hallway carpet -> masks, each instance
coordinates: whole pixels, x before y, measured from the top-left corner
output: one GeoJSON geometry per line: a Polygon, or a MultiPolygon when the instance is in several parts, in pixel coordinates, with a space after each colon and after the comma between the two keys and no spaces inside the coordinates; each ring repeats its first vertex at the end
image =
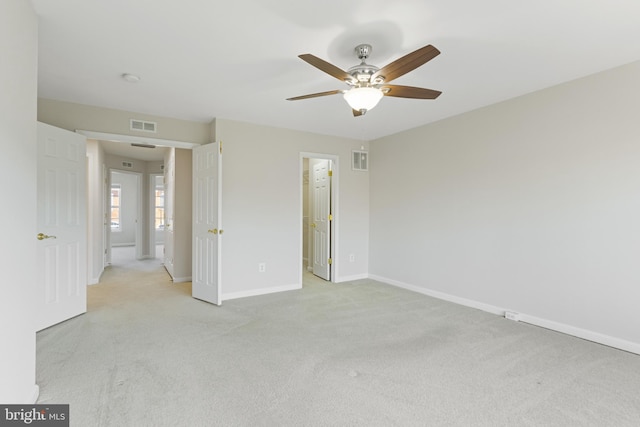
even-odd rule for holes
{"type": "Polygon", "coordinates": [[[157,259],[109,266],[100,284],[89,287],[88,313],[37,333],[37,380],[41,390],[39,403],[70,403],[71,426],[539,426],[640,426],[640,357],[632,354],[371,281],[331,284],[308,275],[302,290],[227,301],[220,308],[190,297],[190,283],[173,284],[157,259]]]}

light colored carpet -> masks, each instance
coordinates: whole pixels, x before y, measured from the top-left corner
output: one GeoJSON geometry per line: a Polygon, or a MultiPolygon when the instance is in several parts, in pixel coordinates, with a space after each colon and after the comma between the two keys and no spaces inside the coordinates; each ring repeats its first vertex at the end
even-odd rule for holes
{"type": "Polygon", "coordinates": [[[509,426],[640,426],[640,357],[628,353],[367,280],[335,285],[306,275],[304,290],[226,301],[221,308],[190,298],[190,283],[173,284],[157,259],[110,266],[101,283],[90,287],[88,313],[38,333],[37,380],[41,388],[39,403],[70,403],[71,426],[509,426]]]}

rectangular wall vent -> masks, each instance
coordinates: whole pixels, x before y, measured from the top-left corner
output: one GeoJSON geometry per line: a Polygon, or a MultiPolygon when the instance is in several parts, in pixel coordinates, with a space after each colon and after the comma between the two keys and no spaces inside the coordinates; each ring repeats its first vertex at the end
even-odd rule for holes
{"type": "Polygon", "coordinates": [[[137,131],[156,133],[157,131],[157,123],[153,122],[134,119],[130,119],[130,130],[137,131]]]}
{"type": "Polygon", "coordinates": [[[131,162],[127,162],[123,161],[122,163],[122,167],[127,168],[133,168],[133,163],[131,162]]]}
{"type": "Polygon", "coordinates": [[[352,150],[352,169],[355,171],[368,171],[368,152],[364,151],[360,151],[352,150]]]}

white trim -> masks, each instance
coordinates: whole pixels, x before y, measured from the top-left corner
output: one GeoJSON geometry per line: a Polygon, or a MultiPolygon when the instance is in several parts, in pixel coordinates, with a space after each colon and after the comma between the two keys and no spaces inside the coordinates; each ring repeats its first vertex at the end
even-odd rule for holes
{"type": "Polygon", "coordinates": [[[520,313],[520,321],[526,323],[552,330],[604,345],[633,353],[640,355],[640,344],[595,332],[556,322],[520,313]]]}
{"type": "Polygon", "coordinates": [[[292,285],[288,285],[268,288],[246,291],[230,293],[226,294],[222,294],[222,299],[223,301],[241,298],[264,295],[281,292],[302,289],[302,284],[294,284],[292,285]]]}
{"type": "MultiPolygon", "coordinates": [[[[640,355],[640,343],[636,343],[614,337],[545,319],[540,318],[522,313],[518,313],[521,322],[530,324],[604,345],[640,355]]],[[[375,275],[369,275],[370,279],[439,299],[450,302],[491,313],[502,317],[509,310],[495,306],[429,289],[424,288],[383,277],[375,275]]]]}
{"type": "Polygon", "coordinates": [[[192,281],[192,277],[190,276],[188,277],[176,277],[172,278],[172,281],[175,283],[189,282],[192,281]]]}
{"type": "Polygon", "coordinates": [[[340,277],[334,282],[336,283],[342,283],[352,281],[367,279],[369,278],[368,274],[357,274],[359,275],[355,275],[340,277]]]}
{"type": "Polygon", "coordinates": [[[144,143],[157,146],[181,148],[186,149],[191,149],[202,144],[186,142],[184,141],[171,140],[141,136],[134,136],[100,132],[76,129],[75,132],[83,135],[90,139],[128,143],[144,143]]]}

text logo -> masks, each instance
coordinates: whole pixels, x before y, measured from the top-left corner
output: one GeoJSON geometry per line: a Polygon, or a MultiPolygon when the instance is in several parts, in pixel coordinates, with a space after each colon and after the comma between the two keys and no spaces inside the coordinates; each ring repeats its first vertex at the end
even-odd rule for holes
{"type": "Polygon", "coordinates": [[[69,404],[53,404],[51,405],[0,405],[0,427],[9,426],[27,426],[50,427],[69,427],[69,404]]]}

